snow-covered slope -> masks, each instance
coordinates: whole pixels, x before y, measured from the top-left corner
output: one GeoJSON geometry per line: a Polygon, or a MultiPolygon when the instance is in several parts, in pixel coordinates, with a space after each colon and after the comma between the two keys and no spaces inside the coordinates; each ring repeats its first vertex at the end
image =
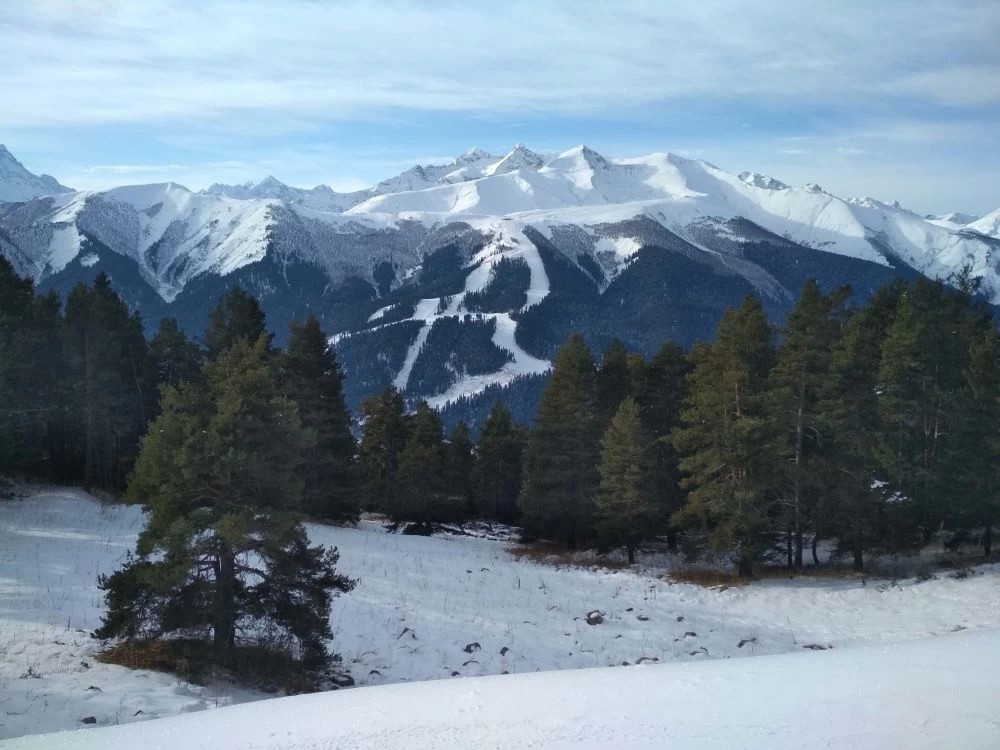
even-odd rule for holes
{"type": "MultiPolygon", "coordinates": [[[[786,311],[808,273],[825,285],[850,283],[866,294],[895,275],[919,273],[947,280],[966,268],[981,278],[983,294],[1000,305],[1000,212],[963,225],[966,216],[921,217],[897,204],[869,198],[842,199],[811,183],[797,188],[757,172],[730,173],[707,162],[665,153],[612,160],[581,144],[556,155],[540,155],[519,144],[502,157],[475,148],[446,164],[416,166],[367,190],[339,194],[323,185],[306,191],[271,178],[238,186],[216,185],[198,194],[174,183],[123,187],[101,192],[73,192],[0,205],[0,250],[20,271],[63,291],[103,270],[116,273],[116,284],[141,285],[158,296],[141,311],[152,320],[165,313],[177,315],[189,330],[198,331],[207,312],[201,301],[237,283],[264,299],[265,309],[279,335],[291,318],[315,311],[339,341],[364,333],[395,337],[420,328],[398,356],[381,351],[382,367],[364,380],[365,394],[390,383],[407,384],[432,327],[439,318],[476,313],[479,327],[492,326],[495,351],[478,353],[507,359],[495,373],[469,372],[449,360],[454,379],[419,393],[440,404],[546,370],[553,343],[574,326],[608,321],[604,331],[583,330],[598,339],[620,334],[631,347],[648,352],[666,337],[686,344],[708,335],[720,309],[752,291],[766,299],[776,320],[786,311]],[[519,301],[489,311],[465,306],[466,295],[485,291],[501,261],[528,265],[530,273],[517,276],[524,289],[507,289],[501,298],[519,301]],[[545,300],[555,285],[574,294],[544,308],[561,322],[546,328],[536,321],[534,346],[525,343],[524,314],[545,300]],[[659,276],[659,288],[628,279],[628,272],[644,247],[665,255],[646,270],[659,276]],[[373,314],[402,300],[424,300],[402,328],[373,314]],[[619,307],[598,311],[609,288],[619,307]],[[549,278],[554,255],[570,266],[549,278]],[[707,287],[688,300],[683,295],[703,284],[707,287]]],[[[374,340],[356,350],[385,349],[374,340]]],[[[349,378],[359,370],[345,359],[349,378]]]]}
{"type": "Polygon", "coordinates": [[[54,178],[46,174],[36,175],[27,170],[4,145],[0,144],[0,202],[26,201],[41,196],[68,192],[72,190],[62,185],[54,178]]]}
{"type": "Polygon", "coordinates": [[[998,209],[975,221],[966,224],[964,228],[994,238],[1000,239],[1000,209],[998,209]]]}
{"type": "Polygon", "coordinates": [[[102,645],[89,636],[103,613],[96,575],[113,570],[133,546],[144,519],[140,507],[102,504],[81,491],[48,489],[0,504],[0,653],[0,745],[21,748],[225,748],[434,747],[598,747],[841,747],[997,747],[996,701],[1000,672],[984,667],[1000,660],[1000,565],[980,566],[967,578],[897,579],[773,579],[724,590],[674,582],[664,576],[676,559],[640,553],[640,569],[615,571],[540,564],[513,556],[505,543],[472,537],[422,537],[391,534],[372,521],[353,528],[308,525],[311,541],[340,549],[339,570],[359,580],[356,590],[335,600],[330,616],[336,650],[360,687],[351,691],[261,702],[264,696],[223,683],[200,688],[163,673],[107,665],[93,658],[102,645]],[[98,729],[9,740],[17,736],[77,728],[90,715],[98,729]],[[604,612],[604,623],[589,626],[583,616],[594,608],[604,612]],[[99,729],[135,722],[131,729],[99,729]],[[219,707],[254,700],[235,710],[219,707]]]}
{"type": "Polygon", "coordinates": [[[949,212],[949,213],[937,215],[932,214],[925,217],[930,222],[949,229],[959,229],[980,219],[980,216],[958,212],[949,212]]]}
{"type": "MultiPolygon", "coordinates": [[[[801,246],[884,264],[898,258],[929,276],[946,278],[966,265],[983,277],[985,290],[1000,303],[1000,272],[987,244],[972,234],[997,235],[998,213],[961,226],[956,215],[929,220],[893,204],[868,198],[843,200],[812,184],[794,189],[771,177],[751,172],[734,175],[708,163],[665,153],[630,159],[609,159],[582,145],[547,160],[519,144],[502,158],[474,148],[446,165],[417,166],[366,191],[339,194],[323,186],[307,190],[290,187],[273,178],[238,186],[214,185],[199,196],[171,183],[78,194],[53,206],[61,210],[33,218],[33,223],[71,224],[78,214],[60,209],[68,202],[77,208],[95,199],[130,204],[140,213],[161,212],[136,221],[140,238],[110,248],[141,259],[174,221],[184,225],[183,238],[170,236],[168,258],[148,258],[143,269],[155,278],[157,288],[166,298],[192,277],[209,272],[224,273],[261,259],[265,250],[269,205],[279,203],[336,227],[352,221],[389,228],[402,218],[417,219],[432,227],[458,220],[510,220],[537,227],[568,225],[591,227],[641,216],[649,218],[688,239],[695,239],[691,226],[723,222],[740,217],[801,246]]],[[[59,246],[29,249],[36,275],[59,270],[48,258],[69,256],[70,240],[60,236],[51,242],[59,246]]],[[[1,151],[0,165],[13,161],[6,151],[1,151]]]]}
{"type": "Polygon", "coordinates": [[[882,750],[886,748],[986,750],[1000,746],[1000,726],[996,720],[996,703],[1000,690],[1000,671],[986,667],[1000,662],[1000,633],[994,631],[861,649],[763,657],[746,660],[478,678],[474,680],[415,684],[278,699],[140,724],[26,738],[8,743],[9,750],[47,747],[62,750],[318,750],[326,748],[379,748],[383,750],[484,750],[488,748],[605,748],[712,750],[789,750],[812,747],[834,750],[882,750]]]}

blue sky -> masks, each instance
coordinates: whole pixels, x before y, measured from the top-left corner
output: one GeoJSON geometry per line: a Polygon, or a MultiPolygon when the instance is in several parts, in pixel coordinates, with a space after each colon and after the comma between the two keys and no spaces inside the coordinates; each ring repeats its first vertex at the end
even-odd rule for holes
{"type": "Polygon", "coordinates": [[[826,1],[573,2],[363,2],[331,1],[39,0],[0,6],[0,93],[0,140],[33,171],[50,173],[78,189],[173,180],[198,190],[213,182],[258,180],[270,173],[293,185],[329,184],[343,190],[366,186],[419,162],[444,161],[475,145],[502,154],[518,141],[540,151],[560,151],[582,142],[613,158],[665,150],[705,159],[731,171],[764,171],[792,184],[817,182],[835,194],[895,199],[919,212],[989,212],[1000,204],[1000,1],[826,1]]]}

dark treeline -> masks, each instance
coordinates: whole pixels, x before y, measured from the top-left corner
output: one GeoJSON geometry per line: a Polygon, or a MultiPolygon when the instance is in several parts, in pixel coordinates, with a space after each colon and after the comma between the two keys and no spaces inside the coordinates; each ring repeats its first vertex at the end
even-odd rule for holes
{"type": "Polygon", "coordinates": [[[625,547],[631,560],[638,544],[652,540],[730,555],[741,573],[749,576],[758,562],[775,561],[800,569],[807,554],[816,562],[818,540],[830,540],[862,570],[867,554],[915,551],[936,538],[950,546],[977,541],[990,556],[994,526],[1000,521],[1000,343],[991,311],[974,303],[974,283],[961,279],[957,290],[922,278],[910,285],[898,280],[883,288],[859,309],[848,309],[849,288],[823,293],[815,282],[808,281],[782,329],[773,329],[755,296],[724,313],[714,340],[686,352],[668,342],[648,361],[613,341],[597,360],[577,334],[558,351],[529,432],[515,425],[505,405],[497,402],[471,455],[464,423],[446,440],[437,415],[422,403],[408,416],[401,395],[390,389],[363,404],[361,454],[366,507],[387,512],[395,521],[454,521],[473,516],[521,523],[527,538],[550,538],[571,546],[625,547]],[[473,466],[469,473],[448,472],[451,465],[473,466]]]}
{"type": "Polygon", "coordinates": [[[648,360],[614,340],[597,358],[576,334],[557,353],[529,429],[498,399],[473,435],[460,418],[446,434],[440,415],[421,400],[411,409],[392,387],[361,402],[358,442],[354,441],[341,370],[316,319],[291,324],[286,351],[275,349],[257,301],[235,288],[212,311],[203,341],[190,341],[172,320],[163,320],[150,341],[104,276],[72,290],[63,308],[55,295],[40,296],[0,258],[0,471],[119,492],[151,510],[135,556],[122,570],[102,580],[110,608],[101,635],[148,641],[169,635],[172,643],[206,643],[213,661],[233,665],[255,624],[265,623],[270,645],[312,667],[325,665],[329,597],[352,586],[335,572],[336,552],[308,546],[301,514],[324,520],[355,521],[361,509],[384,513],[404,530],[427,531],[436,523],[476,519],[521,524],[525,537],[557,540],[571,547],[625,548],[631,561],[642,543],[662,540],[671,548],[727,554],[745,576],[766,560],[797,568],[827,539],[862,569],[869,554],[914,551],[936,539],[950,545],[977,542],[988,557],[1000,510],[1000,338],[991,312],[974,304],[975,283],[963,277],[956,290],[928,280],[890,283],[859,309],[848,308],[849,289],[824,292],[810,280],[780,330],[772,327],[755,296],[723,314],[714,339],[686,351],[668,341],[648,360]]]}
{"type": "Polygon", "coordinates": [[[54,295],[38,297],[30,281],[19,279],[5,260],[0,263],[0,474],[19,474],[111,491],[145,506],[149,514],[135,553],[120,570],[99,580],[108,608],[98,636],[125,641],[108,657],[123,662],[202,669],[216,664],[257,680],[283,680],[288,687],[307,688],[328,664],[330,597],[352,588],[354,583],[336,572],[337,552],[310,545],[301,521],[304,513],[324,520],[357,520],[360,474],[339,367],[316,318],[291,324],[286,351],[275,350],[258,302],[238,288],[228,291],[212,312],[203,342],[190,342],[173,320],[163,320],[150,342],[102,273],[91,286],[79,285],[68,295],[64,311],[54,295]]]}

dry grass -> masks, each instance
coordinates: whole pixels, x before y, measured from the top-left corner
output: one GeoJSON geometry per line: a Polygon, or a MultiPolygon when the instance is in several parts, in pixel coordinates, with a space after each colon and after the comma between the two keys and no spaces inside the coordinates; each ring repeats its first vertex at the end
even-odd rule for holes
{"type": "Polygon", "coordinates": [[[172,673],[188,679],[193,676],[191,662],[188,656],[173,642],[167,641],[127,641],[113,645],[96,656],[97,661],[122,666],[132,669],[145,669],[172,673]]]}
{"type": "Polygon", "coordinates": [[[524,560],[555,567],[569,567],[598,568],[612,570],[618,570],[629,569],[628,561],[613,558],[588,550],[572,550],[562,544],[546,540],[535,540],[537,541],[519,543],[510,550],[512,555],[519,560],[524,560]]]}
{"type": "Polygon", "coordinates": [[[108,648],[96,657],[98,661],[136,669],[146,669],[171,673],[197,685],[218,680],[235,681],[268,692],[282,691],[288,694],[314,692],[317,688],[317,675],[312,673],[300,662],[283,652],[256,646],[237,646],[233,663],[224,668],[217,663],[211,644],[205,641],[178,639],[174,640],[138,640],[121,642],[108,648]]]}

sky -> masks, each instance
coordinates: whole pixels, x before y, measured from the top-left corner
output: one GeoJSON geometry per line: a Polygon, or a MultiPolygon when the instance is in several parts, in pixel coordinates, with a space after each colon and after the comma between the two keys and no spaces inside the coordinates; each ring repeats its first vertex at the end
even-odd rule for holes
{"type": "Polygon", "coordinates": [[[443,163],[474,146],[502,154],[521,141],[536,151],[559,152],[583,143],[612,158],[667,151],[706,160],[731,171],[758,170],[790,184],[818,183],[833,194],[895,200],[919,213],[990,212],[1000,204],[1000,0],[836,0],[558,1],[277,0],[36,0],[0,4],[0,139],[31,171],[50,173],[72,188],[87,189],[172,180],[194,189],[273,176],[294,186],[330,185],[339,191],[363,188],[418,163],[443,163]]]}

